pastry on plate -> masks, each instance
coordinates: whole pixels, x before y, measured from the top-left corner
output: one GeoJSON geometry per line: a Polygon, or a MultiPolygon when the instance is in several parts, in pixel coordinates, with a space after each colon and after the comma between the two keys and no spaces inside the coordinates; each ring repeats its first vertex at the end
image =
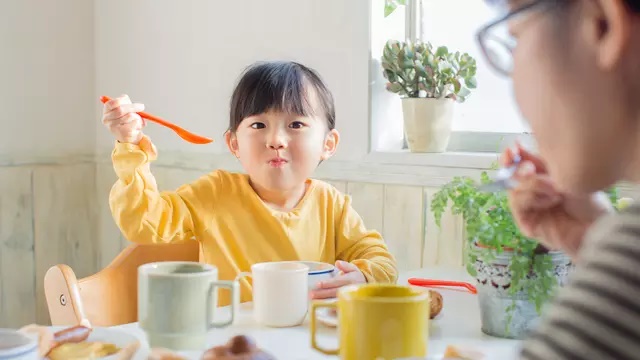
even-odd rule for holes
{"type": "Polygon", "coordinates": [[[441,311],[443,307],[443,299],[442,295],[438,292],[433,290],[429,290],[430,308],[430,318],[432,319],[436,317],[441,311]]]}
{"type": "MultiPolygon", "coordinates": [[[[48,327],[32,324],[19,329],[23,332],[37,334],[38,338],[39,352],[41,357],[48,360],[57,360],[68,359],[66,360],[95,359],[117,354],[121,349],[114,344],[101,341],[89,341],[87,340],[93,329],[83,325],[74,326],[63,329],[54,333],[48,327]]],[[[127,354],[136,351],[139,345],[140,344],[130,344],[127,348],[127,352],[123,353],[122,360],[129,360],[132,356],[127,354]]]]}
{"type": "Polygon", "coordinates": [[[273,356],[258,348],[255,343],[249,336],[239,335],[231,338],[226,344],[212,348],[207,351],[203,354],[202,360],[276,360],[273,356]]]}

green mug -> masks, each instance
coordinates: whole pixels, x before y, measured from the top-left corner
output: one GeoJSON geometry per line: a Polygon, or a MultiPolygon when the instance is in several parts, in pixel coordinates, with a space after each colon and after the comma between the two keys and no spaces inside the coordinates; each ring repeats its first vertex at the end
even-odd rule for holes
{"type": "Polygon", "coordinates": [[[216,267],[209,264],[194,262],[168,261],[143,264],[138,269],[138,320],[140,328],[145,332],[150,347],[160,347],[176,350],[198,350],[205,349],[207,345],[207,334],[211,329],[229,326],[233,323],[239,298],[239,283],[235,281],[218,281],[218,271],[216,267]],[[231,312],[227,319],[218,319],[220,315],[217,309],[217,288],[228,288],[231,292],[231,312]]]}

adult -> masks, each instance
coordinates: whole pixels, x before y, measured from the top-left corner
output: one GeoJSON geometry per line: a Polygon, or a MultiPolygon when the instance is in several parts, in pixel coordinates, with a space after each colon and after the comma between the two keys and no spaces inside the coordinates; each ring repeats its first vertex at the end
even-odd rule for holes
{"type": "Polygon", "coordinates": [[[640,0],[507,0],[487,2],[506,8],[507,15],[481,29],[478,38],[488,60],[497,70],[512,78],[516,100],[525,118],[529,121],[537,142],[539,156],[521,149],[505,151],[503,164],[510,165],[517,150],[522,159],[517,176],[520,184],[509,192],[512,211],[524,234],[538,239],[549,247],[563,250],[575,258],[577,265],[570,284],[563,288],[543,316],[541,323],[524,343],[521,358],[534,360],[593,359],[640,359],[640,206],[632,206],[619,213],[614,213],[598,192],[623,180],[636,182],[640,180],[640,16],[640,0]]]}

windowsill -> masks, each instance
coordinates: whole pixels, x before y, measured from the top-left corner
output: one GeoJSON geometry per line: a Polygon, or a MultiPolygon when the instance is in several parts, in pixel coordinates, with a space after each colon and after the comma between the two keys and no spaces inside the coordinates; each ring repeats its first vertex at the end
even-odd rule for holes
{"type": "Polygon", "coordinates": [[[339,161],[333,160],[321,165],[316,173],[317,177],[329,180],[352,182],[360,182],[416,186],[439,187],[459,176],[466,176],[478,179],[482,171],[489,170],[498,158],[498,153],[479,152],[414,153],[399,150],[401,151],[381,151],[371,152],[358,161],[339,161]]]}
{"type": "Polygon", "coordinates": [[[400,150],[396,151],[374,151],[365,156],[364,163],[386,165],[386,164],[412,166],[448,168],[457,168],[486,170],[491,169],[492,165],[499,160],[499,153],[481,152],[465,152],[449,151],[441,153],[415,153],[408,150],[400,150]]]}

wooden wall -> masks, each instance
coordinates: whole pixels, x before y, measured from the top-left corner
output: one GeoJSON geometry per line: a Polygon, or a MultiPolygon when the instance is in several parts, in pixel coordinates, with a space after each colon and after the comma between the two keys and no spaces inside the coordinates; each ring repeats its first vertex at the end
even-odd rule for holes
{"type": "Polygon", "coordinates": [[[52,165],[6,166],[0,167],[0,327],[16,327],[37,321],[48,323],[49,315],[44,301],[43,276],[49,267],[58,263],[66,263],[73,267],[79,276],[87,276],[98,270],[98,255],[100,251],[96,241],[96,231],[98,216],[95,163],[76,163],[65,165],[52,165]]]}

